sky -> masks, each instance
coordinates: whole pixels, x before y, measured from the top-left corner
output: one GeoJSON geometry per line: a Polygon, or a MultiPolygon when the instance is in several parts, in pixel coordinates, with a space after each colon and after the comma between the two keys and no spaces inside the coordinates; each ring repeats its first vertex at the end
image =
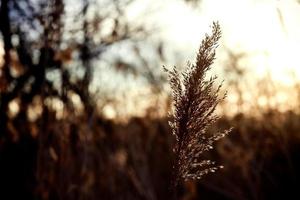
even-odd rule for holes
{"type": "MultiPolygon", "coordinates": [[[[244,59],[242,64],[246,66],[253,76],[258,77],[264,76],[267,72],[270,73],[273,79],[287,85],[291,85],[293,81],[291,78],[291,72],[300,80],[300,59],[298,59],[300,48],[300,3],[295,0],[228,0],[224,1],[216,0],[202,0],[198,7],[191,5],[187,5],[181,0],[145,0],[139,1],[131,7],[129,18],[135,19],[143,11],[148,12],[145,17],[141,19],[152,25],[159,27],[159,34],[168,45],[169,50],[178,51],[184,56],[179,59],[193,59],[199,44],[205,33],[209,31],[209,27],[213,21],[219,21],[223,34],[220,44],[220,57],[222,58],[222,53],[225,48],[237,53],[248,53],[247,59],[244,59]]],[[[222,68],[222,59],[217,59],[217,64],[222,68]]]]}
{"type": "MultiPolygon", "coordinates": [[[[288,93],[293,93],[286,88],[292,86],[295,80],[300,81],[300,1],[294,0],[199,0],[199,5],[187,4],[182,0],[136,0],[129,8],[126,13],[128,20],[134,23],[142,23],[149,27],[153,27],[153,33],[150,37],[153,41],[161,39],[164,43],[164,51],[167,58],[167,63],[156,64],[160,71],[162,64],[167,64],[167,66],[184,65],[188,60],[193,61],[200,43],[206,33],[209,33],[211,25],[213,21],[219,21],[222,31],[222,36],[217,53],[216,63],[214,69],[217,74],[224,68],[226,57],[226,48],[236,54],[245,53],[247,56],[238,63],[249,71],[248,77],[251,80],[257,80],[267,75],[277,82],[285,86],[284,90],[289,92],[274,95],[275,103],[280,100],[280,103],[291,102],[290,98],[296,99],[295,93],[293,97],[288,93]]],[[[127,83],[135,88],[126,103],[129,110],[133,110],[139,102],[139,107],[147,107],[147,101],[143,101],[151,91],[146,90],[142,88],[139,89],[133,85],[144,85],[136,81],[129,81],[129,76],[127,83]],[[136,101],[131,101],[133,96],[136,101]],[[130,107],[128,103],[131,102],[130,107]]],[[[111,76],[107,76],[107,73],[100,73],[99,78],[105,87],[112,82],[111,76]]],[[[113,82],[116,88],[120,86],[123,80],[121,76],[114,74],[113,82]]],[[[237,102],[236,96],[229,93],[227,100],[229,104],[237,102]]],[[[258,100],[258,104],[264,104],[271,101],[262,96],[258,100]]],[[[112,109],[107,105],[104,109],[112,113],[112,109]]],[[[0,57],[3,56],[3,49],[0,47],[0,57]]],[[[247,97],[251,102],[248,104],[253,103],[252,98],[247,97]]],[[[229,77],[220,77],[226,81],[229,77]]],[[[125,97],[121,96],[122,103],[125,97]]],[[[122,54],[127,54],[126,50],[122,54]]],[[[111,114],[112,117],[117,114],[111,114]]],[[[122,51],[118,47],[118,51],[122,51]]]]}
{"type": "MultiPolygon", "coordinates": [[[[245,66],[252,76],[259,78],[263,76],[268,72],[273,79],[287,85],[292,85],[294,80],[290,77],[293,72],[295,77],[300,81],[300,59],[298,59],[300,48],[300,2],[295,0],[199,0],[199,7],[192,4],[187,4],[182,0],[136,0],[127,11],[127,17],[133,24],[139,20],[147,26],[154,27],[153,39],[162,39],[166,45],[164,49],[169,60],[168,65],[184,64],[189,60],[193,60],[201,40],[205,33],[209,32],[209,27],[213,21],[219,21],[223,32],[222,37],[218,51],[216,63],[217,65],[216,69],[222,69],[224,62],[224,49],[229,49],[235,53],[247,53],[247,59],[243,59],[241,65],[245,66]]],[[[0,47],[0,56],[4,53],[0,47]]]]}
{"type": "Polygon", "coordinates": [[[226,64],[228,68],[227,49],[236,54],[245,55],[238,64],[248,72],[246,76],[242,78],[246,85],[239,84],[243,89],[244,108],[238,108],[238,96],[230,87],[224,86],[228,92],[228,96],[225,103],[235,112],[241,109],[245,111],[249,111],[255,106],[261,107],[272,106],[282,111],[293,108],[297,103],[299,89],[295,92],[295,81],[300,84],[300,59],[298,58],[300,54],[300,1],[292,0],[200,0],[198,6],[191,4],[187,4],[182,0],[137,0],[128,11],[128,18],[134,22],[140,20],[147,25],[157,28],[157,32],[152,35],[154,39],[161,38],[164,42],[166,55],[170,57],[166,66],[184,66],[187,61],[193,61],[200,43],[206,33],[209,33],[212,22],[217,21],[221,24],[222,36],[217,53],[215,64],[211,70],[226,82],[231,77],[226,77],[226,74],[222,73],[226,64]]]}

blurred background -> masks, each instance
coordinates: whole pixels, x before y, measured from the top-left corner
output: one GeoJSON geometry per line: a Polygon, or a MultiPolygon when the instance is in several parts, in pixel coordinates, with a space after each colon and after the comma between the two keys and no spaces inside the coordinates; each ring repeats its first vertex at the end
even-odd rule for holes
{"type": "Polygon", "coordinates": [[[161,66],[171,67],[175,65],[180,69],[184,69],[189,61],[193,62],[202,39],[209,31],[213,21],[219,21],[222,29],[222,36],[217,52],[217,58],[209,75],[218,74],[218,83],[224,80],[222,93],[227,92],[227,98],[219,105],[217,112],[221,118],[209,131],[216,131],[234,127],[230,135],[215,144],[215,148],[204,156],[210,158],[225,168],[198,181],[189,181],[181,184],[180,198],[185,200],[202,199],[254,200],[263,199],[298,199],[300,183],[299,171],[300,163],[300,58],[300,2],[296,0],[229,0],[225,1],[209,0],[7,0],[1,0],[0,11],[0,199],[83,200],[106,199],[134,199],[157,200],[170,198],[168,187],[172,169],[172,147],[173,141],[167,121],[171,105],[170,88],[161,66]]]}

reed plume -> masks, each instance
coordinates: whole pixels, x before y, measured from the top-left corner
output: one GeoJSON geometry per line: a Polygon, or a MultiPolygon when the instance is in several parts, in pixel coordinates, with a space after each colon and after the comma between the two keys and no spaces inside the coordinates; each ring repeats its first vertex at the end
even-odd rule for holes
{"type": "Polygon", "coordinates": [[[171,188],[175,194],[179,181],[189,179],[199,179],[204,175],[223,167],[217,165],[212,161],[199,158],[202,153],[213,148],[213,143],[228,134],[229,130],[210,134],[206,131],[211,125],[215,123],[218,117],[214,112],[218,103],[224,99],[226,95],[220,97],[219,94],[222,83],[215,87],[216,75],[206,80],[206,73],[210,70],[215,58],[215,51],[217,47],[217,43],[221,36],[220,25],[215,21],[212,26],[212,34],[206,35],[201,44],[194,64],[189,63],[186,69],[180,73],[175,66],[171,71],[163,67],[168,74],[170,85],[172,90],[173,104],[172,120],[169,122],[172,132],[176,139],[174,150],[175,154],[175,158],[173,166],[173,179],[171,188]]]}

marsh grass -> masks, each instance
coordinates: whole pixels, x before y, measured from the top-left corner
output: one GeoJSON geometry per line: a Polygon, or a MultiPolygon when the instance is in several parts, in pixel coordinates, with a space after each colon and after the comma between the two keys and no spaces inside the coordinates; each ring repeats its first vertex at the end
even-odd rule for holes
{"type": "Polygon", "coordinates": [[[221,36],[221,32],[220,25],[215,21],[212,26],[212,33],[206,36],[202,41],[194,64],[189,63],[186,69],[182,72],[178,72],[177,68],[173,67],[170,71],[164,67],[169,76],[169,80],[172,91],[173,103],[172,121],[169,123],[172,129],[172,132],[175,137],[175,148],[174,146],[175,159],[173,165],[173,179],[171,185],[171,190],[174,194],[174,199],[177,199],[177,186],[181,180],[194,179],[201,179],[204,175],[222,168],[213,161],[201,158],[202,153],[213,148],[213,143],[228,134],[229,130],[208,134],[207,129],[217,121],[218,117],[214,112],[217,106],[225,97],[225,95],[220,97],[219,94],[222,84],[216,86],[215,82],[218,76],[214,76],[207,79],[207,73],[210,69],[215,59],[215,54],[217,43],[221,36]]]}

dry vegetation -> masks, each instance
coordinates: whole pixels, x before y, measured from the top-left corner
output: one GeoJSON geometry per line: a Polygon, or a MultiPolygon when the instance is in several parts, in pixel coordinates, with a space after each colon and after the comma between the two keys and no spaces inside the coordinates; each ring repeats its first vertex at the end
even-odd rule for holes
{"type": "MultiPolygon", "coordinates": [[[[157,105],[152,106],[151,113],[142,117],[132,117],[125,124],[113,119],[107,119],[97,107],[94,94],[89,89],[93,76],[93,61],[100,59],[109,48],[126,40],[134,44],[148,33],[144,27],[130,24],[125,20],[123,8],[132,1],[117,1],[103,13],[87,17],[87,9],[97,7],[88,1],[82,0],[82,8],[75,14],[79,24],[72,26],[73,30],[67,30],[64,9],[64,1],[58,0],[42,1],[2,0],[0,12],[0,28],[4,54],[0,69],[0,199],[77,200],[116,200],[120,199],[137,200],[151,200],[170,199],[176,193],[175,198],[187,200],[200,199],[256,200],[261,199],[294,199],[299,196],[300,178],[299,174],[300,160],[300,127],[299,102],[293,110],[282,112],[275,108],[258,109],[259,117],[241,111],[231,117],[225,115],[218,119],[214,114],[217,105],[223,98],[218,96],[220,88],[214,86],[215,78],[207,79],[206,75],[215,57],[216,44],[220,36],[219,24],[214,24],[212,34],[205,37],[198,52],[196,62],[180,73],[174,68],[169,71],[174,103],[174,120],[170,129],[167,117],[155,117],[157,105]],[[100,31],[106,19],[113,19],[110,34],[101,35],[100,31]],[[219,164],[225,168],[203,178],[202,175],[219,168],[219,164]],[[230,130],[230,126],[234,128],[228,136],[218,141],[225,134],[219,130],[230,130]],[[173,190],[169,190],[171,178],[173,181],[173,190]],[[82,71],[82,76],[76,75],[76,70],[82,71]],[[70,33],[69,40],[62,36],[70,33]],[[32,39],[30,33],[34,33],[37,38],[32,39]],[[58,75],[54,79],[49,78],[54,74],[58,75]],[[9,17],[9,12],[14,12],[13,16],[9,17]],[[175,139],[170,133],[175,133],[175,139]],[[206,151],[213,145],[213,149],[206,151]],[[172,150],[175,145],[175,154],[172,150]]],[[[137,69],[120,61],[117,65],[110,63],[112,68],[116,68],[126,74],[133,71],[138,76],[142,76],[137,69]]],[[[143,74],[153,90],[154,96],[161,92],[149,67],[149,73],[143,74]]],[[[111,102],[108,98],[102,101],[103,106],[111,102]]],[[[100,92],[102,99],[106,98],[105,93],[100,92]]],[[[135,53],[139,54],[139,50],[135,48],[135,53]]],[[[238,74],[239,79],[244,75],[238,74]]],[[[240,91],[238,85],[234,87],[240,91]]]]}
{"type": "Polygon", "coordinates": [[[214,89],[216,77],[212,77],[206,81],[206,73],[210,68],[215,58],[215,50],[218,41],[221,36],[221,32],[219,24],[215,22],[212,27],[212,34],[205,37],[202,42],[198,52],[195,64],[189,64],[188,68],[180,74],[175,67],[170,71],[165,68],[168,73],[173,94],[174,107],[173,116],[173,120],[169,123],[172,129],[172,132],[175,137],[175,146],[174,148],[175,158],[173,166],[173,174],[172,191],[176,195],[178,183],[182,179],[186,180],[191,179],[201,179],[203,175],[214,172],[223,166],[215,166],[215,162],[201,159],[201,155],[205,152],[213,148],[213,143],[226,135],[230,131],[216,132],[208,135],[207,129],[215,123],[218,118],[214,113],[216,107],[223,98],[218,97],[221,85],[214,89]]]}
{"type": "MultiPolygon", "coordinates": [[[[33,177],[26,177],[26,182],[21,182],[31,171],[29,146],[33,149],[34,145],[23,142],[1,152],[1,162],[7,164],[1,166],[2,178],[5,174],[10,182],[3,183],[1,189],[10,187],[29,195],[33,190],[39,199],[97,199],[101,197],[101,199],[167,199],[171,196],[168,191],[169,182],[171,178],[173,154],[172,150],[173,142],[166,119],[140,118],[133,118],[126,124],[120,124],[100,118],[96,118],[91,128],[80,122],[84,119],[79,118],[72,122],[59,121],[55,120],[55,113],[50,111],[47,129],[43,132],[43,142],[39,149],[37,177],[36,181],[30,183],[33,177]],[[21,172],[19,166],[27,167],[21,172]],[[10,170],[13,170],[13,174],[7,174],[10,170]]],[[[179,199],[279,199],[296,196],[299,185],[299,146],[300,142],[299,133],[299,115],[292,112],[282,113],[270,111],[261,119],[240,115],[233,118],[221,118],[211,130],[213,132],[231,127],[235,127],[227,137],[216,143],[215,148],[209,152],[204,154],[203,158],[211,159],[224,165],[224,169],[205,177],[198,181],[181,182],[179,186],[179,199]]],[[[32,130],[36,130],[40,121],[30,125],[32,130]]],[[[12,192],[8,195],[13,198],[17,194],[12,192]]]]}

